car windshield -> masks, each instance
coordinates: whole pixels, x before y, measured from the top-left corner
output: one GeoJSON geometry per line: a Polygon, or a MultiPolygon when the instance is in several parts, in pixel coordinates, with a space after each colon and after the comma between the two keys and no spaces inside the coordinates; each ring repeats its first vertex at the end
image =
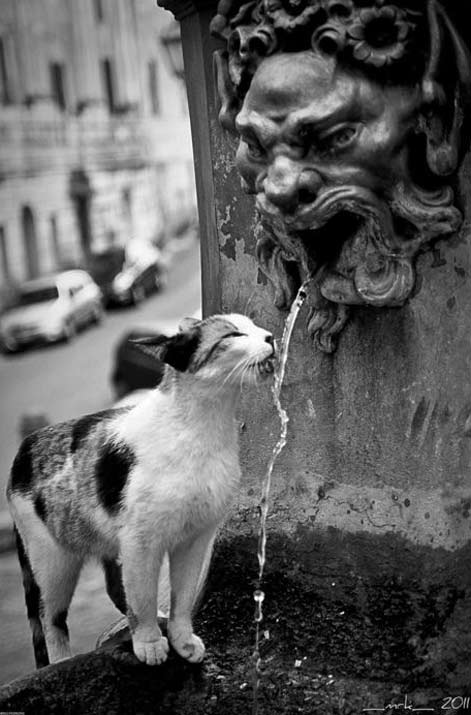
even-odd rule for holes
{"type": "Polygon", "coordinates": [[[54,300],[58,298],[58,291],[57,286],[54,285],[46,287],[22,291],[19,296],[18,303],[19,306],[25,306],[54,300]]]}

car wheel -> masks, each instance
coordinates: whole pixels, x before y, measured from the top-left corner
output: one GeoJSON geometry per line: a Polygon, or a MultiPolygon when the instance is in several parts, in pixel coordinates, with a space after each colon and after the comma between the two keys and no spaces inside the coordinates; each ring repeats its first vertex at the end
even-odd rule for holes
{"type": "Polygon", "coordinates": [[[63,338],[65,342],[69,342],[76,335],[77,329],[74,319],[68,319],[64,325],[63,332],[63,338]]]}
{"type": "Polygon", "coordinates": [[[155,289],[157,292],[161,290],[163,283],[162,285],[162,280],[160,275],[157,273],[154,278],[154,283],[155,289]]]}
{"type": "Polygon", "coordinates": [[[156,284],[159,291],[164,290],[167,284],[167,275],[165,272],[161,272],[156,278],[156,284]]]}
{"type": "Polygon", "coordinates": [[[132,305],[136,306],[140,303],[145,299],[145,292],[143,286],[136,286],[132,289],[131,294],[131,301],[132,305]]]}
{"type": "Polygon", "coordinates": [[[8,340],[9,341],[3,341],[1,346],[1,350],[3,354],[12,354],[17,352],[18,350],[18,345],[16,341],[12,341],[8,340]]]}

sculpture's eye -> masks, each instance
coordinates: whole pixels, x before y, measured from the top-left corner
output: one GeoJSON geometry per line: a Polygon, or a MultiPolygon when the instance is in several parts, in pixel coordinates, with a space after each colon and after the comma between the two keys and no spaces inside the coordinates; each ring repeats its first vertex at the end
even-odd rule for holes
{"type": "Polygon", "coordinates": [[[293,143],[297,144],[299,143],[307,151],[312,145],[316,143],[315,135],[315,129],[311,125],[307,124],[300,128],[297,135],[297,139],[294,139],[293,143]]]}
{"type": "Polygon", "coordinates": [[[261,159],[265,156],[265,152],[263,148],[259,142],[254,138],[244,138],[244,141],[247,147],[247,152],[250,157],[254,159],[261,159]]]}
{"type": "Polygon", "coordinates": [[[323,135],[318,138],[318,148],[325,152],[334,151],[338,149],[343,149],[351,143],[357,134],[357,129],[353,126],[344,126],[342,127],[323,135]]]}

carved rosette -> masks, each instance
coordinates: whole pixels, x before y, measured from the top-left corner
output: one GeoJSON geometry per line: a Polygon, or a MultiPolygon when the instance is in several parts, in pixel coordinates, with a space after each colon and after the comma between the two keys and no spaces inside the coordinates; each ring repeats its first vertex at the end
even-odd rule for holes
{"type": "Polygon", "coordinates": [[[434,0],[407,0],[397,3],[381,0],[221,0],[210,28],[226,45],[215,56],[222,127],[240,136],[237,160],[244,190],[255,195],[258,212],[257,255],[261,267],[275,287],[277,307],[288,308],[301,282],[311,277],[309,332],[322,349],[331,353],[353,305],[402,306],[415,288],[415,256],[435,242],[457,231],[463,219],[452,190],[469,135],[468,115],[471,93],[469,52],[442,6],[434,0]]]}

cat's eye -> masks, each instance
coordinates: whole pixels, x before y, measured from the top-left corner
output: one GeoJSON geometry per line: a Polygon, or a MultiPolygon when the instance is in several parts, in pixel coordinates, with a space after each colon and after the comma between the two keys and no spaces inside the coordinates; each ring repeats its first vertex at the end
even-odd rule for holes
{"type": "Polygon", "coordinates": [[[237,331],[234,331],[230,333],[224,335],[223,338],[224,339],[232,337],[245,337],[248,335],[237,331]]]}

